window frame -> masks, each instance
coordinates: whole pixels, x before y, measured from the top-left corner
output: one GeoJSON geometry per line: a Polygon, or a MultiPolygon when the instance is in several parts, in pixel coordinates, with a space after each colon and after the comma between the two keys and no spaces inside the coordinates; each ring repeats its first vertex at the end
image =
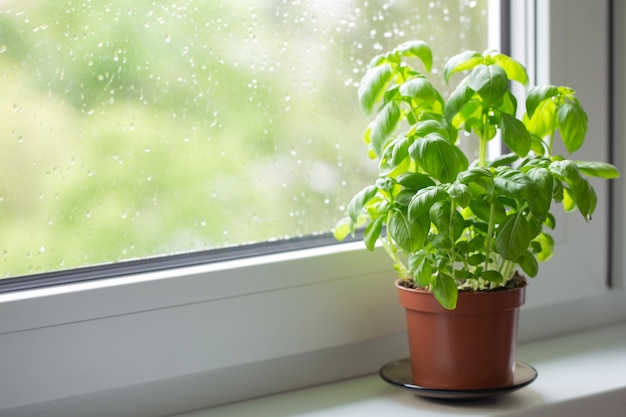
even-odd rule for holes
{"type": "MultiPolygon", "coordinates": [[[[180,267],[87,282],[0,294],[0,354],[4,359],[1,370],[0,413],[26,414],[45,409],[47,415],[74,415],[83,406],[97,411],[89,415],[165,415],[372,372],[383,362],[406,355],[404,319],[391,284],[395,275],[383,250],[368,253],[360,241],[214,263],[180,267]],[[111,402],[119,411],[111,414],[111,402]]],[[[564,245],[583,236],[570,254],[546,264],[547,276],[564,269],[584,271],[580,264],[599,265],[603,273],[589,280],[583,272],[574,275],[582,291],[564,289],[545,275],[532,282],[521,317],[519,338],[522,342],[626,319],[626,292],[620,284],[611,289],[604,285],[609,272],[621,272],[612,279],[624,283],[622,255],[608,259],[610,202],[608,185],[600,185],[601,204],[591,228],[574,220],[562,220],[564,245]]],[[[607,140],[604,147],[584,147],[582,158],[609,159],[609,123],[610,79],[598,79],[603,88],[585,86],[585,75],[599,67],[609,75],[610,56],[608,48],[597,47],[609,43],[609,33],[578,30],[581,22],[607,27],[612,7],[624,14],[624,7],[609,0],[590,4],[584,0],[512,2],[511,12],[519,23],[519,15],[537,16],[537,31],[547,30],[547,48],[533,52],[532,42],[521,47],[551,72],[536,72],[539,81],[577,85],[594,124],[594,134],[607,140]],[[581,59],[577,52],[581,44],[591,48],[591,59],[581,59]],[[575,62],[579,68],[574,71],[568,62],[575,62]]],[[[624,204],[623,183],[615,181],[614,216],[619,229],[613,236],[624,236],[623,219],[617,215],[624,204]]],[[[615,237],[615,254],[623,253],[624,243],[615,237]]],[[[615,162],[622,166],[624,149],[619,148],[615,162]]],[[[519,56],[518,43],[513,38],[513,53],[519,56]]]]}

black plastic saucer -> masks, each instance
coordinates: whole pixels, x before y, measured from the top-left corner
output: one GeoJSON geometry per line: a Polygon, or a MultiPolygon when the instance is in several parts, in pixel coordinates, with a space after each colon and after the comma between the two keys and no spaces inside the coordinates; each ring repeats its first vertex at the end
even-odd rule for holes
{"type": "Polygon", "coordinates": [[[416,395],[429,398],[460,401],[478,400],[507,394],[526,386],[535,380],[538,374],[535,368],[521,361],[516,361],[514,380],[513,384],[508,386],[488,389],[468,390],[454,390],[436,389],[415,385],[412,381],[412,373],[409,358],[404,358],[387,363],[381,368],[379,373],[382,379],[393,385],[413,391],[416,395]]]}

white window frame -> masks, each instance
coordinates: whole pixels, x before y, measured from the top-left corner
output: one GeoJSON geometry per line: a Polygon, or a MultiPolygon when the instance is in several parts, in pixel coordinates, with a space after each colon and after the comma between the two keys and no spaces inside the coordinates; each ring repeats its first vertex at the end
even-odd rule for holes
{"type": "MultiPolygon", "coordinates": [[[[361,243],[350,243],[251,258],[0,295],[0,415],[30,415],[45,411],[45,416],[102,415],[165,415],[372,372],[384,362],[407,354],[403,315],[392,286],[394,273],[384,251],[366,252],[361,243]]],[[[613,279],[623,284],[623,241],[616,238],[614,264],[608,262],[608,185],[598,181],[600,203],[591,227],[575,216],[560,219],[557,254],[530,286],[520,325],[521,342],[626,319],[626,292],[621,288],[608,289],[605,283],[610,269],[619,273],[613,279]],[[573,284],[563,287],[564,280],[573,284]]],[[[537,31],[548,39],[532,56],[545,71],[537,71],[537,81],[576,86],[590,117],[590,135],[597,144],[585,147],[580,159],[608,160],[609,132],[609,77],[589,80],[587,74],[609,73],[608,26],[610,0],[589,2],[585,0],[513,1],[514,24],[523,16],[537,13],[537,31]],[[583,58],[577,54],[582,46],[589,53],[583,58]],[[599,30],[580,30],[595,26],[599,30]]],[[[621,207],[626,206],[622,182],[616,182],[616,236],[625,235],[621,207]]],[[[523,59],[520,50],[532,51],[532,39],[514,43],[514,53],[523,59]]],[[[621,164],[626,151],[620,146],[615,160],[621,164]]],[[[623,5],[614,7],[626,17],[623,5]]]]}

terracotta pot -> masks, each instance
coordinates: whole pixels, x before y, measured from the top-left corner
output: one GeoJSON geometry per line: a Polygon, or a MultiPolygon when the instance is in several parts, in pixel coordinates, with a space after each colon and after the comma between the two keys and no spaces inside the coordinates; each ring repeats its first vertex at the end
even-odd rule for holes
{"type": "Polygon", "coordinates": [[[504,387],[512,384],[514,374],[519,308],[525,302],[525,287],[489,292],[460,292],[456,310],[447,310],[442,307],[430,292],[402,287],[399,279],[396,283],[399,292],[400,302],[406,309],[406,314],[413,383],[419,386],[430,388],[456,390],[481,389],[504,387]]]}

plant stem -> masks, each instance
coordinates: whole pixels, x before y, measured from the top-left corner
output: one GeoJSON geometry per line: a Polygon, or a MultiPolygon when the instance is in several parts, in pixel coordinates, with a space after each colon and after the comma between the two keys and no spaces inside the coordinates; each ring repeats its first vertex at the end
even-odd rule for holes
{"type": "Polygon", "coordinates": [[[503,274],[504,280],[501,286],[505,286],[512,277],[514,268],[515,268],[515,264],[511,261],[509,260],[505,260],[503,268],[503,274]]]}
{"type": "Polygon", "coordinates": [[[387,253],[391,258],[393,260],[394,266],[401,278],[406,279],[410,279],[411,277],[410,273],[407,268],[404,264],[399,258],[397,248],[390,235],[388,231],[385,239],[381,239],[384,248],[387,253]]]}
{"type": "Polygon", "coordinates": [[[455,270],[454,266],[456,259],[455,245],[454,238],[454,227],[452,219],[453,214],[456,210],[456,203],[454,199],[452,199],[451,204],[451,208],[448,233],[452,244],[450,252],[451,258],[452,278],[455,279],[455,270]]]}
{"type": "MultiPolygon", "coordinates": [[[[414,118],[416,123],[419,120],[417,111],[416,110],[413,105],[413,100],[410,100],[409,105],[409,107],[410,111],[414,118]]],[[[404,83],[409,79],[405,76],[405,72],[403,71],[401,66],[397,66],[396,71],[397,72],[398,72],[401,79],[402,83],[404,83]]]]}
{"type": "Polygon", "coordinates": [[[481,138],[479,148],[479,166],[482,167],[486,167],[487,165],[487,141],[481,138]]]}
{"type": "Polygon", "coordinates": [[[487,165],[487,155],[488,133],[488,129],[487,122],[488,118],[486,112],[483,115],[483,128],[481,134],[479,138],[480,141],[479,146],[479,166],[485,168],[487,165]]]}
{"type": "Polygon", "coordinates": [[[557,119],[557,113],[555,112],[553,116],[552,124],[552,128],[550,133],[549,142],[548,157],[550,157],[552,153],[553,145],[554,142],[557,119]]]}
{"type": "MultiPolygon", "coordinates": [[[[495,204],[493,200],[492,200],[490,207],[489,221],[488,224],[487,239],[485,249],[486,250],[485,259],[484,270],[488,270],[489,266],[489,261],[491,253],[491,249],[492,237],[494,227],[495,219],[495,204]]],[[[492,198],[493,199],[493,195],[492,198]]]]}

